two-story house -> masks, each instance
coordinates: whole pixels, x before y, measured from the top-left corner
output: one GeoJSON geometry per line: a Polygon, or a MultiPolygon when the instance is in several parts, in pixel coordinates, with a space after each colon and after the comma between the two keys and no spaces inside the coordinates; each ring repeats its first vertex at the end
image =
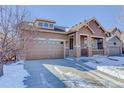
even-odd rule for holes
{"type": "Polygon", "coordinates": [[[37,19],[26,26],[25,27],[21,27],[21,31],[23,31],[23,33],[21,33],[21,44],[25,44],[23,46],[23,50],[26,52],[22,54],[24,54],[26,59],[44,59],[59,58],[72,57],[76,57],[78,58],[84,56],[103,55],[109,55],[107,47],[106,36],[106,31],[102,26],[96,19],[97,18],[92,18],[88,20],[86,20],[76,24],[68,29],[66,28],[67,27],[57,26],[55,21],[46,19],[37,19]],[[28,37],[30,38],[26,41],[26,37],[28,37]],[[22,43],[22,42],[24,42],[26,43],[22,43]]]}

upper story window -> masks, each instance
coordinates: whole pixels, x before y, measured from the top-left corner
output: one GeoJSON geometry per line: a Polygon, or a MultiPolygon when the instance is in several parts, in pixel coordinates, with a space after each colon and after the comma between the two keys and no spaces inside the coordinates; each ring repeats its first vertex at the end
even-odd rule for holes
{"type": "Polygon", "coordinates": [[[48,28],[48,23],[44,23],[44,27],[47,28],[48,28]]]}
{"type": "Polygon", "coordinates": [[[53,28],[53,24],[49,24],[49,27],[52,28],[53,28]]]}
{"type": "Polygon", "coordinates": [[[44,24],[40,22],[39,21],[38,26],[42,27],[43,25],[44,24]]]}
{"type": "Polygon", "coordinates": [[[53,29],[54,28],[54,24],[45,22],[38,22],[38,26],[44,28],[48,28],[53,29]]]}

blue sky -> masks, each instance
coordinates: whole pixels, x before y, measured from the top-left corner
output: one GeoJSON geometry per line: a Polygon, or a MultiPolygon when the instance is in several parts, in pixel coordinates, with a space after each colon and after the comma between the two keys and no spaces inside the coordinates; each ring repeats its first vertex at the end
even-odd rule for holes
{"type": "Polygon", "coordinates": [[[31,14],[33,19],[38,18],[42,18],[51,19],[56,21],[58,25],[65,26],[69,27],[86,19],[93,18],[91,17],[96,17],[97,19],[102,25],[105,29],[107,29],[111,28],[115,26],[118,26],[118,20],[117,22],[120,13],[121,11],[121,6],[94,6],[96,5],[92,6],[83,5],[81,6],[75,5],[71,6],[67,5],[69,6],[62,6],[58,5],[58,6],[53,5],[53,6],[42,5],[40,6],[36,5],[34,6],[26,6],[27,10],[30,11],[31,14]]]}

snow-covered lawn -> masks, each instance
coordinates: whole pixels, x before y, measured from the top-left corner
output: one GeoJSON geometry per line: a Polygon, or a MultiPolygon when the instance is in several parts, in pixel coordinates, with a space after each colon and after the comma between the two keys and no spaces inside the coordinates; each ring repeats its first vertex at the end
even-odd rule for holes
{"type": "MultiPolygon", "coordinates": [[[[99,56],[95,56],[93,57],[89,57],[90,61],[83,63],[84,64],[93,68],[97,68],[97,66],[115,66],[118,67],[116,66],[121,67],[119,66],[123,67],[124,65],[124,57],[113,56],[113,57],[99,56]]],[[[83,58],[82,57],[82,59],[83,59],[83,58]]]]}
{"type": "Polygon", "coordinates": [[[97,56],[93,57],[89,57],[90,60],[92,60],[85,63],[82,63],[85,65],[95,69],[103,72],[118,78],[124,79],[124,73],[123,75],[124,69],[124,57],[115,56],[111,57],[103,56],[97,56]]]}
{"type": "Polygon", "coordinates": [[[0,76],[0,88],[21,88],[26,87],[23,82],[24,79],[25,81],[25,77],[29,76],[29,75],[26,70],[25,70],[23,66],[25,66],[23,64],[25,63],[22,61],[21,61],[7,65],[4,65],[4,74],[1,78],[0,76]]]}

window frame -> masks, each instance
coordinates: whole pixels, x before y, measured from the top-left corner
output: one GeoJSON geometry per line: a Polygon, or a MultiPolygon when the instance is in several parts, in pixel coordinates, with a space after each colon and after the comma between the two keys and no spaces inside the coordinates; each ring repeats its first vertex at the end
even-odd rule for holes
{"type": "Polygon", "coordinates": [[[69,49],[72,50],[74,49],[74,41],[73,37],[70,37],[69,42],[69,49]]]}
{"type": "Polygon", "coordinates": [[[38,21],[38,26],[41,27],[43,27],[44,23],[43,22],[39,22],[38,21]],[[43,24],[41,25],[39,25],[39,24],[43,24]]]}
{"type": "Polygon", "coordinates": [[[97,38],[97,49],[103,49],[103,40],[102,38],[97,38]],[[100,41],[101,39],[102,41],[100,41]]]}
{"type": "Polygon", "coordinates": [[[54,25],[50,23],[49,24],[49,28],[54,28],[54,25]],[[52,26],[51,27],[51,25],[52,25],[52,26]]]}
{"type": "Polygon", "coordinates": [[[45,22],[44,23],[43,27],[45,28],[49,28],[49,23],[45,22]],[[47,23],[47,27],[46,25],[47,23]]]}

